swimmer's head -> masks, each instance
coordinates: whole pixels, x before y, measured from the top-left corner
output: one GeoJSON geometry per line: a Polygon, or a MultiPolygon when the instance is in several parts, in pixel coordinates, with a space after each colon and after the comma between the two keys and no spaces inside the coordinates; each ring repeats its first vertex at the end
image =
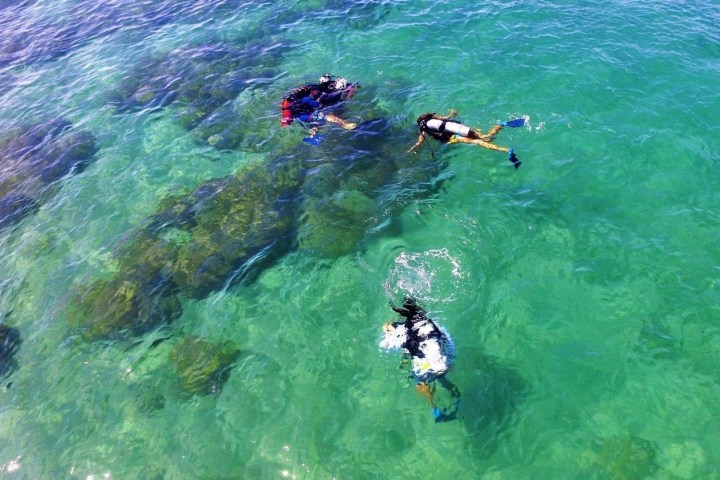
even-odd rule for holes
{"type": "Polygon", "coordinates": [[[413,297],[409,296],[405,296],[403,302],[403,307],[407,309],[417,309],[418,307],[416,300],[413,297]]]}

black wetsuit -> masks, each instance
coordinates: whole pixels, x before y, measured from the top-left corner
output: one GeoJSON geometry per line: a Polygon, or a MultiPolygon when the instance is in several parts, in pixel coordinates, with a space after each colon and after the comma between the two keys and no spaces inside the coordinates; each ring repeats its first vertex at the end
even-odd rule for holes
{"type": "Polygon", "coordinates": [[[442,123],[439,131],[433,130],[427,127],[427,121],[433,119],[437,119],[442,120],[435,116],[435,113],[427,113],[420,116],[417,121],[418,126],[421,133],[425,133],[429,135],[435,139],[443,143],[448,143],[454,135],[452,132],[448,132],[444,130],[445,121],[442,123]]]}
{"type": "Polygon", "coordinates": [[[332,106],[340,103],[343,99],[344,90],[336,90],[334,87],[334,81],[329,81],[316,84],[308,84],[296,89],[290,94],[284,98],[280,108],[283,112],[283,125],[289,125],[295,119],[299,119],[303,121],[310,121],[313,113],[322,108],[332,106]]]}
{"type": "Polygon", "coordinates": [[[403,324],[407,332],[407,339],[402,346],[413,357],[424,358],[425,355],[421,347],[422,343],[430,339],[435,339],[438,343],[443,344],[447,343],[447,339],[443,333],[435,323],[427,317],[425,310],[418,306],[413,298],[406,297],[404,301],[403,306],[399,308],[391,305],[392,309],[406,319],[402,322],[396,322],[392,324],[395,326],[403,324]],[[419,334],[419,328],[428,324],[431,328],[430,332],[426,334],[419,334]]]}
{"type": "MultiPolygon", "coordinates": [[[[394,322],[393,326],[404,325],[406,332],[406,339],[402,346],[412,357],[425,358],[425,354],[423,350],[423,345],[433,341],[439,343],[441,352],[447,352],[448,355],[453,355],[454,348],[449,338],[432,320],[427,317],[425,310],[418,306],[414,299],[410,297],[405,297],[402,307],[397,307],[391,304],[392,309],[406,319],[402,322],[394,322]]],[[[442,406],[437,405],[435,401],[431,400],[433,407],[433,413],[436,422],[445,422],[457,418],[458,408],[461,395],[458,387],[448,380],[444,372],[438,375],[432,375],[417,380],[427,382],[437,381],[448,392],[450,397],[449,402],[442,406]]]]}

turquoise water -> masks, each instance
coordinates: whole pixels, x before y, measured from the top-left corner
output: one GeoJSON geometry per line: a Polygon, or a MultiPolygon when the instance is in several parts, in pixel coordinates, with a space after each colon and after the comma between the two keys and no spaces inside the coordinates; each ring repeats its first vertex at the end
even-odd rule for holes
{"type": "MultiPolygon", "coordinates": [[[[453,478],[515,479],[520,478],[679,479],[716,478],[720,455],[720,327],[720,183],[719,10],[716,2],[575,2],[572,6],[543,2],[407,2],[320,1],[269,3],[233,1],[120,3],[116,2],[0,2],[0,140],[17,137],[16,127],[61,116],[72,125],[63,132],[90,131],[97,149],[85,168],[44,183],[23,176],[3,149],[2,186],[34,198],[37,207],[0,234],[0,322],[17,330],[22,338],[0,392],[0,476],[11,478],[453,478]],[[284,165],[309,165],[298,197],[291,198],[289,242],[263,243],[268,262],[246,259],[216,285],[178,291],[173,314],[142,329],[92,337],[92,325],[114,307],[100,303],[79,315],[71,305],[101,279],[130,279],[126,249],[171,196],[182,198],[211,181],[258,166],[257,180],[268,189],[251,202],[272,198],[284,165]],[[399,355],[378,349],[382,323],[395,318],[387,303],[412,294],[454,338],[458,357],[448,376],[461,389],[460,419],[436,425],[426,400],[416,392],[399,355]],[[279,129],[278,101],[289,90],[326,72],[342,75],[363,85],[344,113],[355,121],[386,118],[384,134],[355,137],[337,128],[326,128],[324,146],[303,145],[301,128],[279,129]],[[415,156],[403,153],[415,140],[414,119],[423,112],[457,108],[463,121],[485,130],[498,120],[528,115],[527,127],[502,130],[495,143],[513,147],[524,164],[516,172],[502,153],[461,145],[423,147],[415,156]],[[186,338],[235,344],[241,352],[212,393],[184,392],[173,359],[186,338]],[[180,84],[199,70],[199,85],[218,85],[192,123],[185,114],[192,105],[183,95],[129,107],[120,87],[169,74],[180,84]],[[203,127],[222,114],[239,124],[240,140],[222,149],[212,145],[203,127]],[[183,53],[212,44],[212,55],[183,53]],[[240,60],[221,52],[248,49],[240,60]]],[[[167,298],[147,288],[139,293],[154,301],[167,298]]],[[[206,248],[213,248],[219,232],[210,230],[206,248]]]]}

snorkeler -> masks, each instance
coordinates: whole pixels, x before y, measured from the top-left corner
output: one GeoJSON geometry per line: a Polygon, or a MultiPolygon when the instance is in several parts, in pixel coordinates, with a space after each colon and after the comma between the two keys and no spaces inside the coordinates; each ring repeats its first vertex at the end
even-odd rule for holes
{"type": "Polygon", "coordinates": [[[424,142],[426,134],[443,143],[457,143],[472,144],[489,149],[508,153],[508,158],[516,169],[520,167],[521,163],[512,149],[496,145],[492,142],[497,134],[504,126],[513,127],[519,127],[525,124],[525,118],[521,118],[499,123],[493,126],[486,134],[477,129],[468,127],[457,121],[451,121],[457,114],[456,109],[451,109],[448,114],[443,116],[432,113],[425,113],[418,117],[417,122],[420,133],[417,141],[408,152],[412,152],[424,142]]]}
{"type": "Polygon", "coordinates": [[[282,118],[281,123],[283,127],[292,124],[295,119],[310,126],[310,137],[315,137],[318,127],[327,122],[338,124],[343,128],[350,130],[356,128],[356,123],[346,121],[338,116],[330,113],[322,112],[325,108],[334,106],[345,100],[352,98],[360,86],[356,83],[350,83],[344,78],[324,74],[317,84],[307,84],[297,88],[284,98],[281,103],[282,118]]]}
{"type": "Polygon", "coordinates": [[[416,390],[427,398],[433,409],[433,415],[436,422],[448,421],[456,418],[460,399],[459,389],[445,377],[455,357],[454,344],[447,331],[428,318],[425,311],[410,297],[405,297],[402,308],[391,305],[393,310],[403,316],[404,320],[386,323],[383,327],[384,335],[379,347],[390,350],[402,348],[412,364],[412,373],[417,381],[416,390]],[[436,381],[445,390],[444,400],[440,403],[436,395],[436,381]]]}

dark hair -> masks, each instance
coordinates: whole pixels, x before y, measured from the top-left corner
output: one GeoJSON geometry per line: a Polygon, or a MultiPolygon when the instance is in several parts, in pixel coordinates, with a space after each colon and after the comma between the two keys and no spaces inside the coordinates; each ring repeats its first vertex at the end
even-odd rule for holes
{"type": "Polygon", "coordinates": [[[434,112],[432,113],[425,113],[419,116],[417,120],[417,124],[419,125],[433,118],[435,114],[434,112]]]}

